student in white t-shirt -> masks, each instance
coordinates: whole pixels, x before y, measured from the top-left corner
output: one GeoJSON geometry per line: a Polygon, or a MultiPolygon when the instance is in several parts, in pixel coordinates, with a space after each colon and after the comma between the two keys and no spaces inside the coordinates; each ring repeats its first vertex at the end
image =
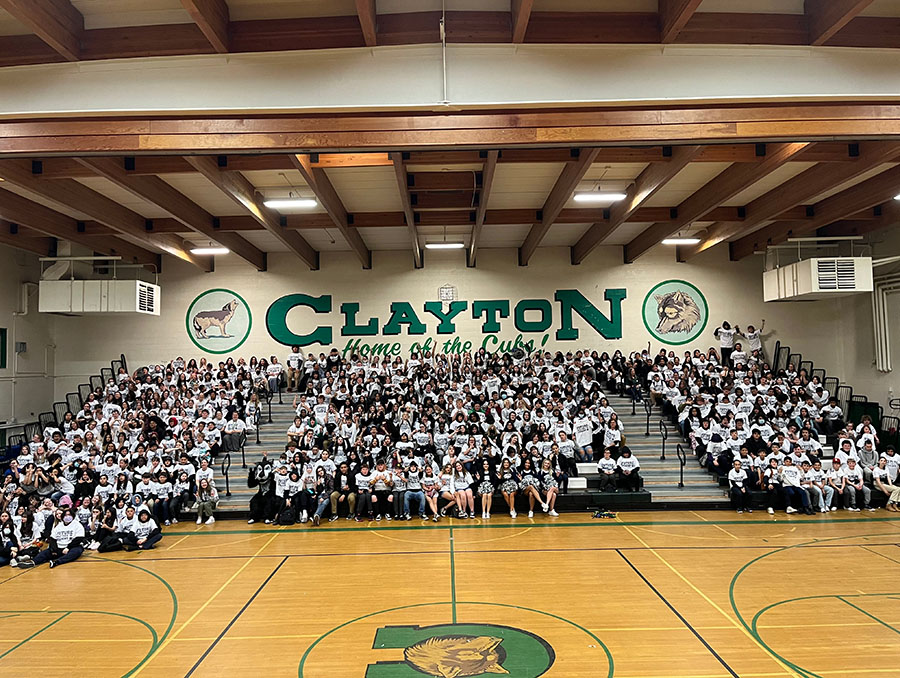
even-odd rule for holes
{"type": "Polygon", "coordinates": [[[720,340],[720,358],[723,366],[731,366],[730,356],[733,350],[735,335],[740,333],[739,327],[736,326],[732,327],[728,321],[723,321],[722,325],[715,330],[714,335],[720,340]]]}
{"type": "Polygon", "coordinates": [[[752,512],[752,499],[750,490],[748,486],[748,478],[747,473],[742,467],[742,463],[740,459],[735,459],[733,463],[733,468],[729,471],[728,476],[732,506],[740,514],[745,511],[752,512]]]}

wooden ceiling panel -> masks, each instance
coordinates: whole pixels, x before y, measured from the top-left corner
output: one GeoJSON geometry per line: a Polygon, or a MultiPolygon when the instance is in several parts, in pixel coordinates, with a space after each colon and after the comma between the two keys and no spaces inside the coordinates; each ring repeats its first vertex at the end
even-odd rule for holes
{"type": "Polygon", "coordinates": [[[161,218],[170,216],[165,210],[136,196],[128,191],[117,186],[105,178],[96,176],[95,177],[83,178],[76,180],[80,183],[103,195],[117,203],[139,214],[143,217],[149,219],[161,218]]]}
{"type": "Polygon", "coordinates": [[[730,163],[691,163],[684,168],[643,204],[648,207],[679,205],[680,203],[730,166],[730,163]]]}
{"type": "Polygon", "coordinates": [[[811,162],[789,162],[771,172],[762,179],[722,204],[726,206],[743,206],[760,196],[816,164],[811,162]]]}
{"type": "Polygon", "coordinates": [[[86,30],[148,25],[191,24],[192,19],[179,0],[72,0],[72,4],[83,14],[86,30]]]}

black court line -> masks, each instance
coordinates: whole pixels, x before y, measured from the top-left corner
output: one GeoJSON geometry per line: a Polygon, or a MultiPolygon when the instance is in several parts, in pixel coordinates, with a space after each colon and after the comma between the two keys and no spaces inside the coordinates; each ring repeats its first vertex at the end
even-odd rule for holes
{"type": "Polygon", "coordinates": [[[654,586],[650,582],[639,570],[621,551],[617,550],[619,554],[631,568],[659,598],[682,622],[709,651],[716,659],[728,672],[734,678],[741,678],[724,660],[704,638],[654,586]]]}
{"type": "Polygon", "coordinates": [[[289,558],[291,556],[284,556],[282,560],[259,587],[256,591],[232,619],[196,662],[187,674],[185,674],[185,678],[189,678],[231,628],[239,618],[253,602],[289,558]]]}

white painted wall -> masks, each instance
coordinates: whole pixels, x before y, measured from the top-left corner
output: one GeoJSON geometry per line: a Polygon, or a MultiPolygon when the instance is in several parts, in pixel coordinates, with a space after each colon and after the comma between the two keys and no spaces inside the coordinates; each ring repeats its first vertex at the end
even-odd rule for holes
{"type": "Polygon", "coordinates": [[[452,110],[456,108],[546,106],[648,102],[777,101],[896,99],[900,88],[900,50],[884,50],[801,46],[605,45],[482,45],[454,44],[447,48],[447,103],[444,98],[440,46],[430,45],[292,52],[164,57],[7,67],[0,71],[0,118],[46,115],[165,112],[275,112],[345,110],[452,110]]]}
{"type": "Polygon", "coordinates": [[[9,420],[14,416],[21,421],[34,420],[40,412],[47,411],[52,401],[53,391],[53,358],[52,317],[37,313],[37,292],[31,294],[28,315],[14,315],[23,310],[21,290],[22,283],[28,281],[36,282],[39,277],[37,257],[4,247],[0,250],[0,327],[7,329],[7,367],[0,370],[0,421],[9,420]],[[17,341],[27,343],[27,351],[16,357],[14,346],[17,341]]]}

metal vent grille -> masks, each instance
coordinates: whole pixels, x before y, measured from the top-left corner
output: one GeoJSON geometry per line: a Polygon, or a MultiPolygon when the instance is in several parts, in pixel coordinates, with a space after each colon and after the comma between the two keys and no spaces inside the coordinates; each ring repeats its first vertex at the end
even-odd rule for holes
{"type": "Polygon", "coordinates": [[[857,284],[855,262],[851,259],[818,259],[817,264],[818,289],[824,291],[836,291],[856,289],[857,284]]]}

